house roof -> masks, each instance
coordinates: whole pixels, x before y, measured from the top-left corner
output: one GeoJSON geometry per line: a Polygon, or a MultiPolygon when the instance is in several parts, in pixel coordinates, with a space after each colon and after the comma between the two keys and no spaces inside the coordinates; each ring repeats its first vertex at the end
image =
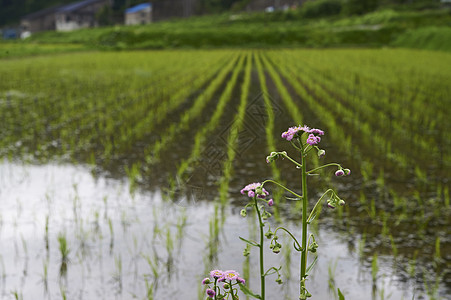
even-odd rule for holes
{"type": "Polygon", "coordinates": [[[30,20],[42,17],[46,15],[55,13],[64,12],[69,12],[77,10],[87,5],[97,2],[102,1],[100,0],[85,0],[81,1],[65,5],[59,5],[44,9],[27,15],[23,17],[22,16],[22,20],[30,20]]]}
{"type": "Polygon", "coordinates": [[[99,2],[99,0],[83,0],[85,1],[81,1],[69,4],[62,7],[58,9],[58,12],[68,12],[75,11],[83,7],[96,2],[99,2]]]}
{"type": "Polygon", "coordinates": [[[30,20],[42,17],[49,14],[55,13],[58,9],[62,7],[61,5],[56,5],[58,6],[53,6],[49,8],[44,9],[36,12],[31,13],[22,17],[22,20],[30,20]]]}
{"type": "Polygon", "coordinates": [[[125,10],[125,13],[134,13],[140,11],[149,7],[151,7],[151,3],[143,3],[138,5],[137,5],[133,7],[129,8],[125,10]]]}

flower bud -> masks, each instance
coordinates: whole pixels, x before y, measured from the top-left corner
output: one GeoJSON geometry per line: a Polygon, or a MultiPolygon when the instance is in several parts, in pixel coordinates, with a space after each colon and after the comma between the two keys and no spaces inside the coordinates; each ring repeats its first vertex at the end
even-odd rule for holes
{"type": "Polygon", "coordinates": [[[205,285],[206,285],[212,282],[210,280],[209,278],[205,278],[202,280],[202,284],[205,285]]]}
{"type": "Polygon", "coordinates": [[[266,163],[268,163],[268,164],[272,162],[272,157],[271,156],[267,156],[266,159],[266,163]]]}
{"type": "Polygon", "coordinates": [[[229,289],[230,287],[231,286],[227,283],[224,283],[223,288],[225,289],[229,289]]]}
{"type": "Polygon", "coordinates": [[[266,238],[271,239],[273,236],[274,235],[272,231],[269,230],[266,234],[265,233],[266,238]]]}
{"type": "Polygon", "coordinates": [[[317,154],[318,154],[319,159],[320,158],[325,156],[326,151],[322,149],[320,149],[317,154]]]}
{"type": "Polygon", "coordinates": [[[340,206],[344,206],[345,205],[345,201],[341,199],[340,199],[338,203],[340,206]]]}
{"type": "Polygon", "coordinates": [[[260,186],[259,186],[255,188],[255,192],[260,195],[261,194],[263,193],[263,188],[260,186]]]}
{"type": "Polygon", "coordinates": [[[283,282],[281,278],[280,277],[276,279],[275,282],[279,284],[282,284],[283,282]]]}
{"type": "Polygon", "coordinates": [[[332,209],[335,209],[336,207],[335,203],[331,201],[328,201],[327,204],[328,207],[332,209]]]}
{"type": "Polygon", "coordinates": [[[246,217],[247,213],[245,209],[243,209],[240,211],[240,215],[243,217],[246,217]]]}
{"type": "Polygon", "coordinates": [[[208,297],[213,298],[216,294],[216,292],[215,291],[211,289],[207,289],[206,291],[206,295],[207,293],[208,297]]]}
{"type": "Polygon", "coordinates": [[[347,176],[351,174],[351,170],[349,169],[344,169],[343,172],[344,170],[344,175],[347,176]]]}
{"type": "Polygon", "coordinates": [[[335,172],[335,176],[343,176],[345,174],[343,170],[341,169],[340,169],[335,172]]]}
{"type": "Polygon", "coordinates": [[[273,199],[269,199],[268,202],[268,206],[273,206],[274,202],[273,199]]]}
{"type": "Polygon", "coordinates": [[[317,250],[316,249],[318,248],[318,244],[315,242],[313,242],[308,249],[310,252],[315,253],[316,253],[317,250]]]}

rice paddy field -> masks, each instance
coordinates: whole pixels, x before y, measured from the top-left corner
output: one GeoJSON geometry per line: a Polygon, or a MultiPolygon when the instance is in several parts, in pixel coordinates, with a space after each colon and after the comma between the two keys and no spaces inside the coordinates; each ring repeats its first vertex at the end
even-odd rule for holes
{"type": "MultiPolygon", "coordinates": [[[[258,234],[255,216],[241,217],[240,210],[249,200],[239,192],[248,183],[275,177],[298,192],[301,188],[299,170],[282,160],[266,165],[265,158],[272,151],[290,151],[290,145],[279,136],[291,125],[305,124],[326,131],[320,146],[327,151],[325,158],[311,158],[310,165],[338,161],[352,170],[352,175],[337,179],[331,169],[309,179],[309,194],[313,205],[326,186],[333,186],[347,204],[334,210],[324,208],[317,224],[311,228],[317,238],[319,259],[309,279],[309,290],[316,299],[338,299],[337,288],[349,299],[451,299],[451,208],[450,203],[451,155],[451,53],[397,49],[261,50],[224,50],[192,50],[68,53],[4,59],[0,63],[0,299],[205,299],[204,287],[199,283],[213,269],[233,269],[239,272],[251,289],[259,290],[257,256],[242,256],[245,245],[238,237],[252,238],[258,234]]],[[[282,286],[268,276],[267,299],[298,299],[298,256],[290,248],[290,241],[281,238],[282,252],[276,255],[267,249],[267,265],[282,266],[282,286]]],[[[283,191],[269,188],[274,198],[272,225],[281,223],[299,234],[301,213],[298,206],[285,199],[283,191]]]]}

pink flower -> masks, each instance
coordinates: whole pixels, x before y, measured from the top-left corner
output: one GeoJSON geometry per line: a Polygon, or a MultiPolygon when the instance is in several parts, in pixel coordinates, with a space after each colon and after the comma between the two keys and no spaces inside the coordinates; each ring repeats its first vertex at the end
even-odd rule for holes
{"type": "Polygon", "coordinates": [[[219,270],[213,270],[210,272],[210,276],[213,278],[217,279],[223,277],[224,273],[223,271],[219,270]]]}
{"type": "Polygon", "coordinates": [[[318,143],[319,141],[318,139],[320,138],[315,136],[316,135],[310,134],[307,139],[306,142],[308,144],[313,146],[314,145],[318,143]]]}
{"type": "Polygon", "coordinates": [[[273,199],[270,199],[268,202],[268,206],[273,206],[274,202],[273,199]]]}
{"type": "Polygon", "coordinates": [[[224,278],[227,280],[231,280],[229,281],[237,279],[239,276],[239,275],[236,271],[232,270],[228,270],[224,272],[224,278]]]}

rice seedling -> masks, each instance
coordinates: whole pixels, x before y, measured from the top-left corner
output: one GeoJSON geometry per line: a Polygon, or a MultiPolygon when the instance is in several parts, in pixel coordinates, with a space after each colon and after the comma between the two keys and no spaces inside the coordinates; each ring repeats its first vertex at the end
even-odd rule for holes
{"type": "Polygon", "coordinates": [[[23,297],[22,292],[20,292],[16,290],[14,291],[11,292],[11,293],[14,297],[15,300],[23,300],[23,297]]]}
{"type": "Polygon", "coordinates": [[[69,258],[70,250],[67,243],[67,239],[65,233],[59,233],[57,238],[59,246],[59,251],[61,256],[60,263],[60,277],[65,278],[65,277],[67,273],[67,267],[69,262],[70,262],[69,258]]]}
{"type": "Polygon", "coordinates": [[[379,268],[378,263],[378,257],[376,253],[375,253],[372,258],[371,265],[371,274],[373,282],[374,284],[377,281],[379,268]]]}
{"type": "Polygon", "coordinates": [[[112,275],[112,282],[114,285],[118,294],[122,294],[123,286],[123,276],[122,259],[121,255],[117,255],[119,256],[115,256],[114,261],[115,266],[115,270],[113,274],[112,275]]]}
{"type": "Polygon", "coordinates": [[[328,280],[329,292],[333,294],[335,299],[336,297],[336,286],[335,277],[336,269],[338,261],[333,262],[335,263],[329,262],[328,267],[328,280]]]}
{"type": "Polygon", "coordinates": [[[149,282],[147,279],[148,278],[145,278],[146,294],[146,300],[153,300],[154,298],[154,294],[153,296],[154,290],[154,284],[149,282]]]}

